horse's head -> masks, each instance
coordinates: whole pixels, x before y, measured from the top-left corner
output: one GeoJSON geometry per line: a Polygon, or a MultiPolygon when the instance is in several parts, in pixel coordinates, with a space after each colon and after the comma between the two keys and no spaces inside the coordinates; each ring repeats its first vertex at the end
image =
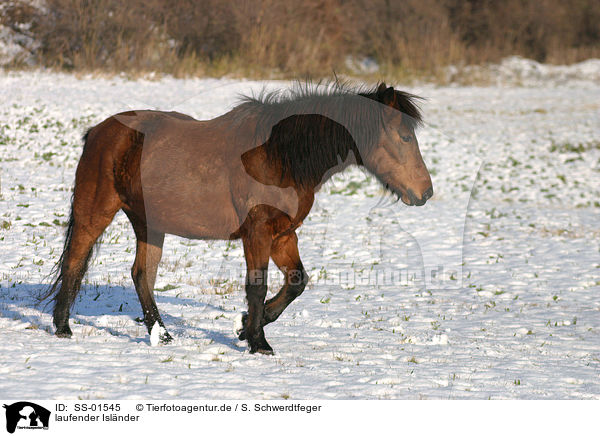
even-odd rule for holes
{"type": "Polygon", "coordinates": [[[383,127],[378,144],[370,150],[367,156],[363,156],[363,165],[377,177],[387,189],[398,195],[405,204],[421,206],[433,195],[433,188],[430,175],[422,158],[415,133],[415,128],[420,121],[420,112],[413,102],[414,96],[389,88],[385,84],[381,84],[375,93],[370,97],[387,107],[383,111],[383,127]]]}

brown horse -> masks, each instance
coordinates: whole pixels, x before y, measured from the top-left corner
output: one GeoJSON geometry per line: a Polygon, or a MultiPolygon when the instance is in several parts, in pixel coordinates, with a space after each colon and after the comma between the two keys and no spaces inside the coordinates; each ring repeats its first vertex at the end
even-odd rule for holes
{"type": "MultiPolygon", "coordinates": [[[[247,267],[245,288],[248,306],[239,338],[248,342],[251,353],[273,354],[273,350],[265,339],[263,326],[276,320],[290,303],[303,292],[308,279],[298,252],[296,231],[312,207],[315,193],[328,178],[352,164],[360,165],[376,176],[385,188],[399,197],[406,205],[423,205],[433,194],[432,181],[420,154],[414,131],[422,119],[413,96],[382,84],[372,89],[362,89],[336,84],[325,89],[309,85],[300,85],[284,93],[263,93],[257,98],[246,97],[240,105],[216,119],[201,122],[176,112],[134,111],[112,116],[88,131],[84,138],[85,144],[77,169],[71,211],[63,253],[57,266],[57,278],[46,296],[55,294],[53,318],[57,337],[70,337],[69,314],[77,294],[95,243],[118,211],[123,210],[132,223],[137,239],[137,248],[132,277],[142,306],[145,324],[150,332],[156,322],[165,329],[152,295],[165,233],[199,239],[242,239],[247,267]],[[266,280],[269,257],[285,275],[285,284],[274,297],[266,301],[267,287],[266,280]]],[[[160,340],[167,343],[172,338],[164,329],[160,340]]]]}

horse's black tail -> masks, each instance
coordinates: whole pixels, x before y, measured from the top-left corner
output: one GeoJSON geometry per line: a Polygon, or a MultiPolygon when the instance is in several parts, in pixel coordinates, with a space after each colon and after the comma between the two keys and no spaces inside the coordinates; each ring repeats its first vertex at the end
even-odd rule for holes
{"type": "Polygon", "coordinates": [[[63,265],[66,255],[70,249],[71,245],[74,224],[73,209],[73,198],[71,201],[70,215],[65,234],[65,239],[62,254],[50,273],[49,277],[52,277],[52,282],[48,288],[42,292],[38,298],[40,302],[50,299],[52,297],[50,301],[53,301],[55,296],[59,289],[63,278],[62,276],[63,272],[63,265]]]}
{"type": "MultiPolygon", "coordinates": [[[[59,259],[51,271],[49,275],[52,281],[48,288],[41,292],[41,293],[38,297],[39,303],[48,300],[48,303],[55,300],[56,295],[63,281],[64,263],[71,248],[74,225],[73,202],[74,197],[72,195],[71,201],[69,218],[65,235],[65,239],[62,253],[59,259]]],[[[97,242],[88,254],[82,267],[78,273],[81,279],[88,269],[89,261],[92,256],[94,249],[99,243],[99,239],[97,242]]],[[[89,130],[88,130],[83,137],[84,143],[84,149],[88,138],[89,130]]],[[[76,280],[75,283],[80,283],[80,280],[76,280]]]]}

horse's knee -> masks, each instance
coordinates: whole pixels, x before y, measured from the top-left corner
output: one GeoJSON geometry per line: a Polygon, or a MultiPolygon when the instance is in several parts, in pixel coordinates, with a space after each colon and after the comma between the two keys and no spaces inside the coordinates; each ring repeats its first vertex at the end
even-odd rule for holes
{"type": "Polygon", "coordinates": [[[309,277],[306,271],[301,267],[291,272],[288,276],[289,291],[293,296],[295,298],[302,294],[308,282],[309,277]]]}

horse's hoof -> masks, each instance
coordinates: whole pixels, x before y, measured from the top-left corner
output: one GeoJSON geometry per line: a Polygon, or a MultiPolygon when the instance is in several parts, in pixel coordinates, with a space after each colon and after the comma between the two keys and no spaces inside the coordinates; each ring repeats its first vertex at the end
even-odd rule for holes
{"type": "Polygon", "coordinates": [[[164,326],[159,324],[159,321],[156,321],[152,327],[149,332],[150,334],[150,346],[156,346],[160,344],[167,344],[173,340],[173,339],[164,327],[164,326]]]}
{"type": "Polygon", "coordinates": [[[234,331],[239,340],[242,341],[246,340],[246,325],[248,317],[248,316],[247,312],[242,312],[241,314],[236,317],[234,324],[234,331]]]}
{"type": "Polygon", "coordinates": [[[72,332],[68,326],[66,327],[57,328],[55,335],[56,336],[60,338],[71,338],[72,336],[72,332]]]}
{"type": "Polygon", "coordinates": [[[272,355],[275,353],[264,337],[260,339],[253,343],[249,343],[250,350],[250,354],[254,354],[257,353],[267,355],[272,355]]]}
{"type": "Polygon", "coordinates": [[[273,355],[275,354],[272,348],[270,346],[267,348],[263,347],[259,347],[255,349],[250,348],[250,354],[255,354],[257,353],[265,355],[273,355]]]}

